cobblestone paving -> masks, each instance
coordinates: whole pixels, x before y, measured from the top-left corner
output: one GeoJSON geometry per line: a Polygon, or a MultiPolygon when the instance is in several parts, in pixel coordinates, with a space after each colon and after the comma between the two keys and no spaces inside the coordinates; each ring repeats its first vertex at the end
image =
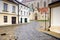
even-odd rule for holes
{"type": "Polygon", "coordinates": [[[18,36],[17,40],[58,40],[55,38],[50,36],[43,33],[36,30],[35,28],[40,27],[38,22],[35,21],[30,23],[29,24],[20,26],[17,28],[15,32],[16,36],[17,38],[18,36]]]}

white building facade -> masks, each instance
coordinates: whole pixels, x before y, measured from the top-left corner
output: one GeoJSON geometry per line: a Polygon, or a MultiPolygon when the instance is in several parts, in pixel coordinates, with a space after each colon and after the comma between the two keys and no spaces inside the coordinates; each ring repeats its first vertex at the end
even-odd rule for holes
{"type": "Polygon", "coordinates": [[[0,3],[0,25],[9,25],[14,24],[18,24],[18,15],[17,17],[18,10],[17,12],[18,8],[17,4],[12,1],[5,0],[1,0],[0,3]]]}
{"type": "Polygon", "coordinates": [[[29,23],[30,22],[29,19],[29,7],[28,7],[25,5],[21,3],[19,5],[19,23],[29,23]]]}

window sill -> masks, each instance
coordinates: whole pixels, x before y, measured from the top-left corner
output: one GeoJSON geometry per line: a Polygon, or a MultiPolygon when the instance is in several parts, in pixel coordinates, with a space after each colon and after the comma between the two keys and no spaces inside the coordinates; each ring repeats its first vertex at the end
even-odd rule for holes
{"type": "Polygon", "coordinates": [[[17,12],[13,12],[11,13],[15,13],[17,12]]]}
{"type": "Polygon", "coordinates": [[[8,22],[3,22],[6,23],[8,22]]]}
{"type": "Polygon", "coordinates": [[[9,12],[4,10],[3,10],[3,12],[9,12]]]}

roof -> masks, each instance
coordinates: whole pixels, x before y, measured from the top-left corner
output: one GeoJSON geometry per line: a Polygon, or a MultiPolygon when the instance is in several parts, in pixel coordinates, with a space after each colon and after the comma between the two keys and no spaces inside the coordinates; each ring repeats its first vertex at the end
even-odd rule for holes
{"type": "Polygon", "coordinates": [[[49,7],[53,7],[60,6],[60,0],[59,1],[53,2],[49,4],[49,7]]]}
{"type": "Polygon", "coordinates": [[[18,5],[19,4],[23,5],[24,6],[29,8],[29,7],[16,0],[2,0],[4,1],[8,1],[18,5]]]}
{"type": "Polygon", "coordinates": [[[18,3],[13,0],[2,0],[5,1],[10,2],[18,5],[18,3]]]}
{"type": "Polygon", "coordinates": [[[29,8],[29,7],[20,2],[16,0],[15,0],[17,3],[29,8]]]}

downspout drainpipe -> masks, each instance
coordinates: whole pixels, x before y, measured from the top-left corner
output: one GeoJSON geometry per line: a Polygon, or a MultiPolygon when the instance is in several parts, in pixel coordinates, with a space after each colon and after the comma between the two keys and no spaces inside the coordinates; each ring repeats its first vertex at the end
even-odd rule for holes
{"type": "MultiPolygon", "coordinates": [[[[45,31],[46,29],[46,11],[45,13],[45,31]]],[[[44,8],[46,8],[46,1],[44,1],[44,8]]]]}
{"type": "Polygon", "coordinates": [[[19,23],[19,4],[17,0],[15,0],[18,4],[18,25],[19,23]]]}
{"type": "Polygon", "coordinates": [[[18,25],[19,23],[19,3],[18,5],[18,25]]]}
{"type": "Polygon", "coordinates": [[[50,6],[50,10],[49,19],[49,26],[48,31],[50,31],[51,23],[51,8],[50,6]]]}

